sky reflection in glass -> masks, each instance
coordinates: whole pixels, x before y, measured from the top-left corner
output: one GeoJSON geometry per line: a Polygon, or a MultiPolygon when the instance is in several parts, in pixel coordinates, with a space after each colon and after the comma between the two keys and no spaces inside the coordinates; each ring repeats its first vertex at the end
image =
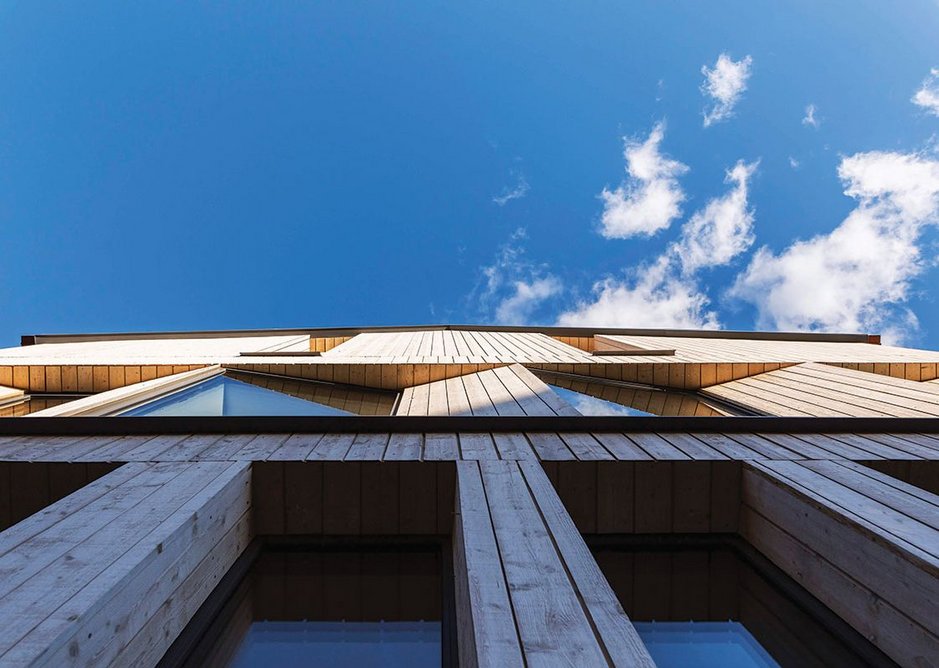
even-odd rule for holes
{"type": "Polygon", "coordinates": [[[317,416],[348,415],[352,413],[318,403],[297,398],[278,392],[258,387],[223,376],[218,376],[183,390],[124,412],[121,416],[317,416]]]}
{"type": "Polygon", "coordinates": [[[579,411],[582,415],[599,416],[648,416],[654,414],[633,408],[578,392],[553,385],[550,385],[551,389],[565,401],[579,411]]]}

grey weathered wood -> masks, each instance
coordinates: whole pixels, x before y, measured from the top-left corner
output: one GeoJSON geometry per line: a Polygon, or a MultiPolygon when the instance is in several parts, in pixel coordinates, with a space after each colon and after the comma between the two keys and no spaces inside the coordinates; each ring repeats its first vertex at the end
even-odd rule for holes
{"type": "Polygon", "coordinates": [[[480,462],[483,482],[504,569],[509,586],[519,634],[528,665],[606,665],[606,660],[564,566],[515,462],[480,462]]]}
{"type": "Polygon", "coordinates": [[[527,461],[519,464],[521,470],[569,573],[577,589],[599,638],[614,666],[643,666],[651,668],[655,665],[642,642],[561,501],[540,465],[534,462],[527,461]]]}
{"type": "Polygon", "coordinates": [[[892,493],[885,489],[876,494],[872,490],[873,479],[855,471],[834,481],[811,469],[812,463],[780,462],[755,462],[744,465],[743,486],[744,516],[743,535],[781,567],[899,662],[917,666],[918,657],[935,656],[939,624],[939,561],[935,554],[938,531],[914,519],[916,515],[933,512],[932,504],[909,495],[905,500],[907,516],[877,501],[876,496],[892,493]],[[873,609],[851,603],[864,596],[879,603],[873,609]],[[871,633],[870,628],[885,615],[893,624],[871,633]],[[910,504],[927,504],[931,507],[912,511],[910,504]],[[830,573],[828,577],[817,579],[819,570],[830,573]],[[887,607],[903,612],[896,616],[887,607]],[[920,630],[907,628],[911,623],[920,630]]]}
{"type": "MultiPolygon", "coordinates": [[[[160,608],[167,587],[173,588],[175,580],[162,576],[182,558],[191,567],[214,547],[234,520],[248,512],[250,470],[248,463],[194,463],[127,465],[137,473],[82,507],[70,506],[72,512],[7,553],[6,574],[3,580],[6,591],[0,601],[0,614],[7,620],[0,632],[0,662],[12,665],[40,661],[55,665],[97,663],[101,652],[113,658],[124,654],[127,640],[160,608]],[[155,588],[155,598],[142,597],[142,592],[155,588]],[[123,639],[114,641],[105,629],[123,639]]],[[[174,636],[155,640],[164,651],[174,636]]],[[[111,475],[128,475],[120,468],[111,475]]]]}
{"type": "Polygon", "coordinates": [[[498,668],[525,665],[498,548],[494,534],[478,465],[474,462],[458,462],[457,467],[457,503],[453,540],[460,665],[498,668]]]}

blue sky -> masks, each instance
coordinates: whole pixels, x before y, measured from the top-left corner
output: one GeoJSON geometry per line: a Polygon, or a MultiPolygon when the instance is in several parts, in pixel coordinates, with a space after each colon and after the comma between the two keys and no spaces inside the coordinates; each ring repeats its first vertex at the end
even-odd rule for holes
{"type": "Polygon", "coordinates": [[[7,1],[0,9],[0,345],[14,345],[21,333],[393,324],[482,321],[883,331],[908,344],[939,348],[936,257],[939,246],[939,72],[939,2],[923,0],[900,3],[776,1],[709,3],[598,2],[431,3],[64,3],[7,1]],[[708,73],[728,113],[706,126],[704,114],[722,102],[707,94],[708,73]],[[813,104],[815,124],[803,121],[813,104]]]}

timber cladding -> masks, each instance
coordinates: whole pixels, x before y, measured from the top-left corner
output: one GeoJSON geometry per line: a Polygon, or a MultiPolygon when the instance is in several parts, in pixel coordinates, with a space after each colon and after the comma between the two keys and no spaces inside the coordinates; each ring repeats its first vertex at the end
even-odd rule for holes
{"type": "Polygon", "coordinates": [[[738,528],[738,515],[740,504],[740,461],[637,461],[633,462],[546,462],[543,467],[579,531],[585,534],[656,534],[735,533],[738,528]]]}
{"type": "Polygon", "coordinates": [[[0,386],[13,387],[31,392],[48,393],[97,393],[201,368],[206,365],[177,364],[173,365],[55,365],[0,366],[0,386]]]}
{"type": "Polygon", "coordinates": [[[53,504],[117,468],[121,464],[102,462],[81,463],[59,462],[0,462],[0,532],[53,504]]]}
{"type": "Polygon", "coordinates": [[[455,470],[454,462],[255,462],[253,466],[253,506],[255,531],[258,535],[405,536],[448,535],[452,529],[455,470]]]}

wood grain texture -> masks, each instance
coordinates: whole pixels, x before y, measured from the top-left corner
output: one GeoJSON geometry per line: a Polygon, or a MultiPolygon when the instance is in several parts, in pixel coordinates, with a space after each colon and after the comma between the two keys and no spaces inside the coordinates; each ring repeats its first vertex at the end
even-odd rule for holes
{"type": "Polygon", "coordinates": [[[743,466],[743,536],[773,561],[901,665],[926,665],[939,649],[937,603],[939,599],[939,533],[929,519],[934,516],[939,498],[878,477],[856,466],[834,462],[754,462],[743,466]]]}

